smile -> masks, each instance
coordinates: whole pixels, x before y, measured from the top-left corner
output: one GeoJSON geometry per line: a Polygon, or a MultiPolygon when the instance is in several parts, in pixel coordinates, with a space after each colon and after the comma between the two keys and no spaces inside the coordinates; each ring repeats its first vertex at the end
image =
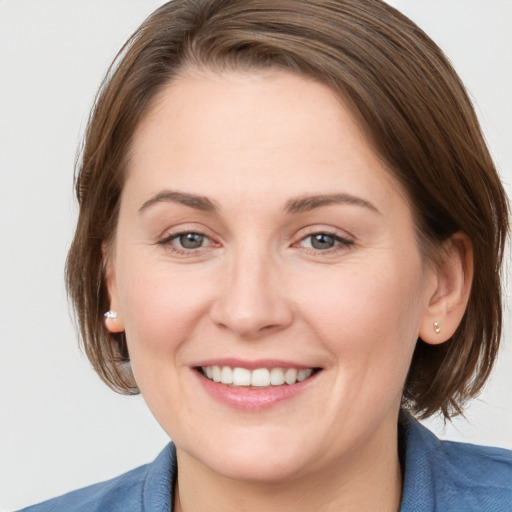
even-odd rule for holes
{"type": "Polygon", "coordinates": [[[314,368],[301,369],[291,368],[260,368],[251,370],[246,368],[240,367],[218,366],[204,366],[200,367],[200,371],[205,377],[211,381],[235,387],[262,387],[292,385],[305,380],[312,376],[315,371],[314,368]]]}

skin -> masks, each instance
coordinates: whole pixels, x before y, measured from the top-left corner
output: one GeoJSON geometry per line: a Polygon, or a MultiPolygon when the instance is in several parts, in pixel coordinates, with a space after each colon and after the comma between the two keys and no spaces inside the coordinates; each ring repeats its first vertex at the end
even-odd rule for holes
{"type": "Polygon", "coordinates": [[[397,421],[402,391],[417,338],[439,344],[451,336],[464,311],[471,275],[470,243],[460,234],[447,244],[445,263],[435,266],[425,262],[418,248],[411,208],[399,184],[385,168],[346,109],[328,87],[284,71],[218,72],[202,70],[185,74],[162,91],[136,130],[122,199],[116,238],[106,266],[111,308],[119,313],[118,319],[106,320],[111,332],[126,331],[133,373],[150,409],[177,446],[179,471],[175,507],[184,511],[242,510],[399,510],[402,478],[397,452],[397,421]],[[194,367],[199,361],[232,356],[244,360],[277,359],[322,369],[301,393],[262,411],[244,411],[219,402],[206,392],[194,367]],[[336,202],[290,212],[290,203],[306,195],[339,194],[336,202]],[[203,233],[203,245],[194,250],[181,247],[178,233],[203,233]],[[313,248],[311,233],[327,233],[337,239],[330,249],[313,248]],[[179,196],[163,197],[170,191],[207,198],[213,209],[202,209],[179,196]],[[442,333],[434,333],[433,322],[441,324],[442,333]]]}

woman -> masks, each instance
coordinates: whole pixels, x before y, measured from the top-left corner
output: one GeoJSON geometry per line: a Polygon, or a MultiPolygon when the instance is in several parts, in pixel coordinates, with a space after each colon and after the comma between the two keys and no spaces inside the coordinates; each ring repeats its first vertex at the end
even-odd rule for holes
{"type": "Polygon", "coordinates": [[[76,309],[86,353],[108,386],[123,393],[141,393],[172,442],[153,463],[106,482],[26,510],[178,511],[227,510],[508,510],[512,501],[512,457],[509,451],[439,441],[411,417],[460,413],[464,402],[478,393],[489,374],[498,349],[501,326],[500,268],[508,221],[507,201],[464,88],[442,53],[427,36],[401,14],[378,0],[291,0],[203,1],[175,0],[159,8],[129,40],[101,90],[88,129],[77,181],[80,215],[67,266],[68,289],[76,309]]]}

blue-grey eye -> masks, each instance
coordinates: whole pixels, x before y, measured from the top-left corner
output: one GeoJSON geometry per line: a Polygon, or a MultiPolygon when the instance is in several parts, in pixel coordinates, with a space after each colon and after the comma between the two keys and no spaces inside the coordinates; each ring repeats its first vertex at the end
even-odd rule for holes
{"type": "Polygon", "coordinates": [[[188,249],[195,249],[199,248],[203,246],[205,241],[205,236],[197,233],[187,233],[179,235],[178,240],[179,238],[179,243],[183,248],[188,249]]]}
{"type": "Polygon", "coordinates": [[[317,234],[309,235],[311,247],[315,249],[322,250],[329,249],[335,246],[337,241],[335,237],[331,235],[324,233],[319,233],[317,234]]]}

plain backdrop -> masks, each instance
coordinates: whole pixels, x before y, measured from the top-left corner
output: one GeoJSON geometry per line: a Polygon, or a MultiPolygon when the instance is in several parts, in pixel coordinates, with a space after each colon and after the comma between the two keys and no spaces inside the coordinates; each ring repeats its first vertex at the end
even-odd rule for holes
{"type": "MultiPolygon", "coordinates": [[[[150,0],[0,0],[0,439],[0,509],[11,510],[113,476],[153,459],[168,440],[139,397],[129,398],[116,395],[100,382],[79,350],[66,299],[63,281],[63,269],[76,215],[72,181],[75,154],[97,86],[117,50],[138,25],[162,1],[150,0]]],[[[389,0],[418,23],[445,50],[466,83],[476,105],[489,144],[510,194],[512,179],[512,1],[506,0],[389,0]]],[[[444,428],[439,420],[428,423],[441,437],[512,448],[512,357],[511,314],[508,308],[505,342],[497,368],[483,394],[467,409],[467,415],[444,428]]]]}

